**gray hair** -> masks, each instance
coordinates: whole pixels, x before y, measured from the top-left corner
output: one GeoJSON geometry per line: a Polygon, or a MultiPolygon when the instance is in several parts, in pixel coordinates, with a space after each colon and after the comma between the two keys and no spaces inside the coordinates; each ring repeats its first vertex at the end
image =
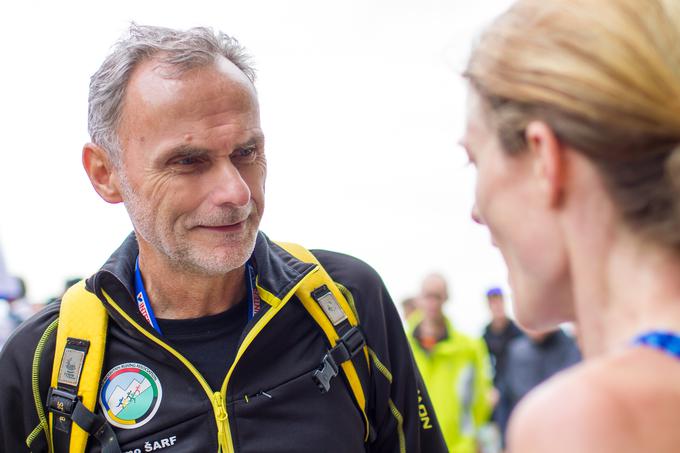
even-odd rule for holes
{"type": "Polygon", "coordinates": [[[92,142],[103,148],[111,158],[115,166],[120,164],[120,143],[118,139],[117,130],[121,117],[126,90],[131,74],[140,63],[156,56],[161,63],[167,65],[174,70],[171,75],[178,76],[187,71],[214,63],[215,59],[221,56],[226,58],[239,68],[253,83],[255,79],[255,71],[245,50],[235,39],[220,31],[216,32],[206,27],[196,27],[185,31],[155,26],[138,25],[132,22],[127,32],[114,46],[112,51],[91,78],[88,102],[88,129],[92,142]]]}

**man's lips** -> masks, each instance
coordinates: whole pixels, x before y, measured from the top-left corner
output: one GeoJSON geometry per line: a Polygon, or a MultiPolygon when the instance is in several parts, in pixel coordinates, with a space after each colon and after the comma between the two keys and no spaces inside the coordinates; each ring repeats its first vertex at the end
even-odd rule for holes
{"type": "Polygon", "coordinates": [[[198,225],[196,228],[204,229],[205,230],[223,233],[239,231],[243,229],[245,224],[245,220],[239,222],[231,224],[225,225],[198,225]]]}

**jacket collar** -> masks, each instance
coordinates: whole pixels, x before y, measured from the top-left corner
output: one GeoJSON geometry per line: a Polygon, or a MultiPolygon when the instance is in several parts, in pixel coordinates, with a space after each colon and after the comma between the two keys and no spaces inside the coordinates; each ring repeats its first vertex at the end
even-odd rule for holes
{"type": "MultiPolygon", "coordinates": [[[[136,307],[134,292],[134,277],[135,261],[139,252],[135,233],[131,233],[111,256],[98,272],[87,280],[87,287],[104,300],[102,292],[104,290],[121,305],[124,310],[143,325],[147,324],[136,307]]],[[[272,241],[263,232],[258,232],[255,248],[253,254],[257,269],[257,286],[280,299],[312,269],[315,265],[300,261],[272,241]]]]}
{"type": "Polygon", "coordinates": [[[258,235],[253,255],[257,269],[258,278],[257,283],[259,287],[272,294],[279,299],[283,298],[315,265],[310,263],[306,263],[301,261],[273,242],[263,232],[258,232],[258,235]]]}

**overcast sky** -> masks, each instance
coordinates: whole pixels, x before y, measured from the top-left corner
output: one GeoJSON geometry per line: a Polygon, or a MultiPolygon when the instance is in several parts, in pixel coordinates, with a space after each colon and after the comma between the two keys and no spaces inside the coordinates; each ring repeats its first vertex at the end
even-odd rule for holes
{"type": "Polygon", "coordinates": [[[157,1],[120,1],[112,2],[65,2],[43,1],[5,2],[0,7],[0,43],[2,54],[0,121],[3,136],[0,166],[0,239],[9,271],[26,278],[31,297],[42,300],[60,291],[64,278],[93,274],[132,229],[123,206],[106,205],[92,189],[80,163],[82,144],[88,140],[86,121],[88,80],[130,21],[183,28],[206,24],[236,37],[251,52],[258,71],[258,88],[268,156],[267,205],[261,229],[273,239],[299,242],[310,248],[323,248],[353,254],[378,269],[396,302],[417,291],[420,279],[429,271],[440,271],[450,280],[452,299],[447,308],[457,326],[476,333],[488,317],[483,295],[488,285],[506,285],[506,272],[499,254],[490,244],[488,233],[470,220],[475,177],[457,143],[464,125],[465,85],[460,75],[473,40],[485,25],[508,5],[510,0],[324,1],[319,0],[157,1]]]}

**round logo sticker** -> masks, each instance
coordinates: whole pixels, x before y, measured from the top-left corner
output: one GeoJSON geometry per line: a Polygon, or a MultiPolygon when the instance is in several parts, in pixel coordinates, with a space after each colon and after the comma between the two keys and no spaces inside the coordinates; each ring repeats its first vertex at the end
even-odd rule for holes
{"type": "Polygon", "coordinates": [[[148,422],[155,414],[160,404],[162,396],[162,390],[160,382],[154,372],[146,366],[136,363],[123,363],[110,370],[104,378],[99,400],[104,413],[109,422],[116,427],[127,429],[137,428],[148,422]]]}

